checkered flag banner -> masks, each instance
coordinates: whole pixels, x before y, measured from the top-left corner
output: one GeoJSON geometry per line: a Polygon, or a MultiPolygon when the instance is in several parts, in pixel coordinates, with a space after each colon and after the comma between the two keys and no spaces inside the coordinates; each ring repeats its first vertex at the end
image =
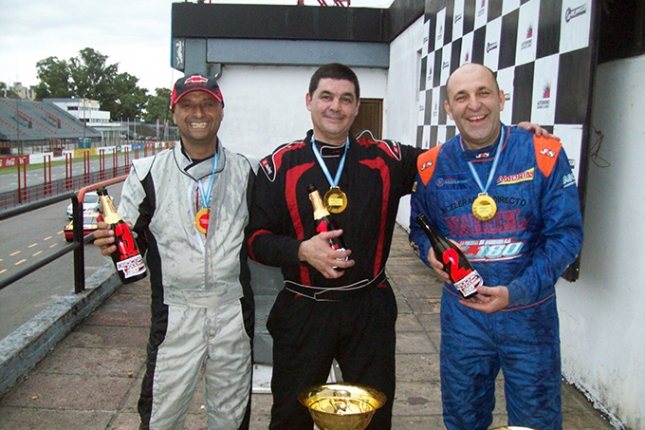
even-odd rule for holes
{"type": "Polygon", "coordinates": [[[525,120],[538,123],[561,138],[576,178],[580,178],[580,167],[589,119],[592,72],[595,65],[591,38],[595,12],[594,0],[427,0],[426,7],[421,72],[417,142],[418,146],[428,148],[444,142],[457,134],[456,126],[444,111],[445,84],[450,74],[461,65],[471,62],[485,65],[495,72],[500,87],[506,94],[505,110],[500,114],[502,122],[512,125],[525,120]]]}

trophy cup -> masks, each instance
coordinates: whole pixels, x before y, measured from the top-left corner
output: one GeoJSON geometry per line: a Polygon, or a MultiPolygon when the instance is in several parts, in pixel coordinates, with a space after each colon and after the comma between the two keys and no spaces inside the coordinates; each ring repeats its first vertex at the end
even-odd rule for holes
{"type": "Polygon", "coordinates": [[[337,383],[339,384],[328,384],[311,387],[301,392],[299,396],[299,401],[308,408],[315,424],[321,430],[364,430],[370,422],[375,411],[386,403],[386,396],[378,390],[365,386],[337,383]]]}
{"type": "Polygon", "coordinates": [[[496,427],[490,430],[537,430],[532,428],[527,427],[515,426],[503,426],[499,427],[496,427]]]}

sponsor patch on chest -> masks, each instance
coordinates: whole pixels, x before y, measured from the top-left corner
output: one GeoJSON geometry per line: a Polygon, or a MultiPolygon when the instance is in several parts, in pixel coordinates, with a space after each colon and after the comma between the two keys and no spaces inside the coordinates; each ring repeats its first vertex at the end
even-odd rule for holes
{"type": "Polygon", "coordinates": [[[505,261],[517,258],[524,254],[525,244],[523,241],[517,241],[511,238],[499,238],[497,239],[465,240],[459,242],[466,256],[470,261],[479,262],[505,261]]]}
{"type": "Polygon", "coordinates": [[[503,175],[498,177],[497,182],[497,186],[504,185],[510,185],[522,182],[528,181],[532,181],[534,177],[535,173],[535,168],[531,168],[526,171],[514,174],[508,175],[503,175]]]}
{"type": "Polygon", "coordinates": [[[468,180],[469,176],[465,173],[456,173],[454,174],[450,173],[437,177],[435,181],[435,189],[439,191],[459,190],[466,189],[468,185],[468,180]]]}

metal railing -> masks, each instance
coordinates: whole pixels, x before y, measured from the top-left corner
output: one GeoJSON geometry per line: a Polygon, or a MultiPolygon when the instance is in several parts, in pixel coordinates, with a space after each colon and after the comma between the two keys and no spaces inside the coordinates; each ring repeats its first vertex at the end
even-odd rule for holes
{"type": "MultiPolygon", "coordinates": [[[[69,174],[67,178],[51,181],[51,158],[44,161],[45,175],[44,183],[28,187],[20,185],[22,175],[26,174],[27,165],[18,163],[16,166],[18,170],[18,189],[6,192],[0,192],[0,211],[16,206],[30,203],[34,201],[61,194],[72,190],[76,190],[88,185],[124,175],[129,174],[131,155],[133,160],[143,157],[153,156],[165,149],[172,147],[175,142],[167,141],[161,146],[145,144],[142,149],[136,148],[132,151],[111,152],[113,167],[105,166],[106,154],[102,148],[98,148],[100,167],[99,171],[89,172],[90,156],[88,152],[83,158],[85,173],[71,177],[72,165],[81,162],[74,159],[70,153],[66,153],[65,169],[69,174]],[[118,159],[120,155],[124,156],[125,165],[118,166],[118,159]],[[50,180],[46,181],[48,173],[50,180]]],[[[26,175],[24,182],[26,183],[26,175]]]]}
{"type": "Polygon", "coordinates": [[[74,268],[74,290],[77,294],[85,291],[85,267],[84,244],[93,240],[94,233],[84,237],[82,206],[85,193],[96,189],[101,186],[105,186],[124,181],[127,175],[123,175],[82,188],[78,194],[71,191],[31,203],[21,205],[0,212],[0,221],[57,203],[70,198],[73,206],[73,241],[57,251],[43,257],[20,270],[0,280],[0,290],[10,285],[70,252],[74,252],[73,258],[74,268]]]}
{"type": "Polygon", "coordinates": [[[78,175],[68,179],[61,179],[45,184],[34,185],[23,189],[0,193],[0,210],[4,210],[8,208],[16,208],[20,206],[32,207],[30,202],[36,202],[41,200],[48,201],[51,196],[61,197],[60,200],[51,202],[54,203],[69,198],[69,191],[79,189],[84,186],[91,186],[91,184],[117,177],[127,175],[130,169],[130,165],[128,165],[85,174],[78,175]]]}

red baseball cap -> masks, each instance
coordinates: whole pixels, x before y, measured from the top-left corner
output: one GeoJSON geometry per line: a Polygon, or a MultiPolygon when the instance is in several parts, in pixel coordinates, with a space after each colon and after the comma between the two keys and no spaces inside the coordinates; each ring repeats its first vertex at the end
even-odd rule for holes
{"type": "Polygon", "coordinates": [[[172,91],[170,108],[172,109],[183,96],[191,92],[198,91],[202,91],[209,94],[224,105],[223,95],[217,83],[216,79],[198,74],[192,74],[194,75],[185,76],[176,81],[172,91]]]}

